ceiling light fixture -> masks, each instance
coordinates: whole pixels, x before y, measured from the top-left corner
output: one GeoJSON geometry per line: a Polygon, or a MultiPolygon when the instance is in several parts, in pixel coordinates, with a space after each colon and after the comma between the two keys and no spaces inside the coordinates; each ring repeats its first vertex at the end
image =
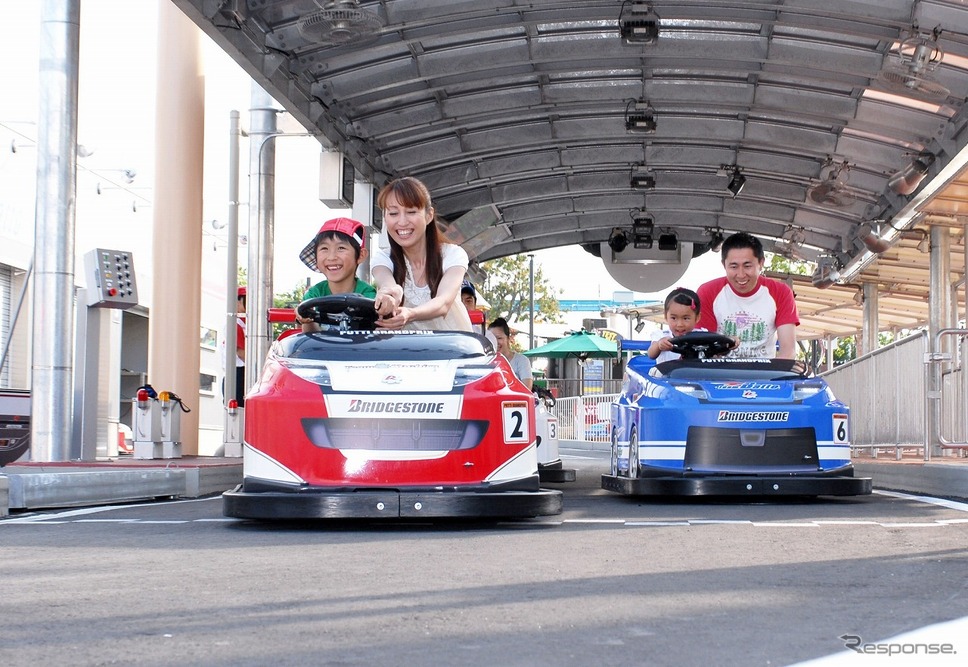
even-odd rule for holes
{"type": "Polygon", "coordinates": [[[656,185],[655,173],[643,164],[633,166],[631,174],[630,183],[631,187],[637,189],[654,189],[656,185]]]}
{"type": "Polygon", "coordinates": [[[622,5],[619,18],[619,26],[621,35],[625,44],[654,44],[658,39],[660,31],[660,18],[656,13],[650,3],[640,2],[630,2],[626,0],[622,5]]]}
{"type": "Polygon", "coordinates": [[[653,245],[654,235],[654,218],[642,209],[637,209],[630,213],[632,220],[632,243],[634,248],[639,249],[651,249],[653,245]]]}
{"type": "Polygon", "coordinates": [[[856,233],[856,238],[871,252],[878,254],[883,253],[891,247],[891,243],[878,235],[869,223],[864,223],[858,226],[856,233]]]}
{"type": "Polygon", "coordinates": [[[888,181],[888,188],[899,195],[910,195],[917,189],[926,176],[936,158],[932,153],[924,151],[913,158],[907,166],[892,175],[888,181]]]}
{"type": "Polygon", "coordinates": [[[676,233],[669,231],[667,231],[660,234],[658,238],[658,249],[661,251],[674,251],[678,249],[678,239],[676,233]]]}
{"type": "Polygon", "coordinates": [[[727,185],[727,189],[733,198],[739,195],[744,188],[746,183],[746,178],[740,171],[739,167],[734,165],[731,172],[731,179],[727,185]]]}
{"type": "Polygon", "coordinates": [[[627,103],[625,113],[625,124],[627,131],[637,133],[655,133],[657,125],[654,109],[648,101],[643,98],[637,101],[631,100],[627,103]]]}
{"type": "Polygon", "coordinates": [[[716,228],[714,229],[708,229],[707,231],[709,238],[708,246],[710,251],[717,252],[721,250],[724,240],[724,235],[721,229],[716,228]]]}
{"type": "Polygon", "coordinates": [[[822,256],[818,258],[816,268],[812,276],[812,286],[822,289],[826,289],[835,284],[841,278],[839,261],[835,258],[830,256],[822,256]]]}
{"type": "Polygon", "coordinates": [[[784,232],[782,236],[774,244],[774,250],[779,254],[790,259],[803,260],[804,258],[801,253],[801,249],[806,239],[804,230],[800,228],[789,226],[784,232]]]}
{"type": "Polygon", "coordinates": [[[612,251],[616,253],[621,253],[629,246],[629,239],[627,233],[623,230],[619,228],[614,228],[611,233],[607,242],[612,251]]]}

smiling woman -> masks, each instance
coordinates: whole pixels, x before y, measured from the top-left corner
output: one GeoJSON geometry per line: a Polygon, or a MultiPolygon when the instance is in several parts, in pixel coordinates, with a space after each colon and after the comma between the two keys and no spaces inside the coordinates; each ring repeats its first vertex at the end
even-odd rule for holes
{"type": "Polygon", "coordinates": [[[425,185],[415,178],[406,177],[390,181],[379,193],[377,201],[382,210],[390,248],[389,253],[379,248],[374,254],[371,271],[378,286],[375,306],[382,317],[377,326],[388,329],[455,330],[471,331],[471,323],[460,297],[460,291],[468,266],[468,255],[459,245],[441,242],[430,194],[425,185]]]}

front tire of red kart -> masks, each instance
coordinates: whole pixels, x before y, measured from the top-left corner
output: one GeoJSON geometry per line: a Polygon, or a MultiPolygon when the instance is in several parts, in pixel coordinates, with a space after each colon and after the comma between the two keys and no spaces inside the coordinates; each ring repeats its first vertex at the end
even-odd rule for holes
{"type": "Polygon", "coordinates": [[[636,429],[632,427],[629,437],[629,455],[628,476],[633,479],[639,478],[641,472],[641,465],[639,455],[639,444],[636,429]]]}

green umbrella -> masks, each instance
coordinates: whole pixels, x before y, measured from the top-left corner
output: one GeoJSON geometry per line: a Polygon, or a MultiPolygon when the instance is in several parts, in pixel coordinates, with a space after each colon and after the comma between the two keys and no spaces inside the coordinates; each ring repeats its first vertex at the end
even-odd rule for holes
{"type": "Polygon", "coordinates": [[[596,334],[590,333],[583,329],[544,345],[523,352],[527,357],[542,356],[552,358],[558,358],[577,357],[580,363],[579,395],[584,395],[584,361],[589,358],[612,358],[618,356],[616,343],[596,334]]]}
{"type": "Polygon", "coordinates": [[[529,357],[542,356],[552,358],[559,358],[576,357],[582,360],[589,358],[613,358],[618,356],[616,343],[596,334],[587,332],[583,329],[560,339],[555,340],[547,344],[523,352],[524,355],[529,357]]]}

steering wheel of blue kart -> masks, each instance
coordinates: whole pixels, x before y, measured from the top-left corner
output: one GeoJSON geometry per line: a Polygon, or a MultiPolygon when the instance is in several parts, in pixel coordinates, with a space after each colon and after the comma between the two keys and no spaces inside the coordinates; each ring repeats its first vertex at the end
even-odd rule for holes
{"type": "Polygon", "coordinates": [[[671,338],[672,351],[678,353],[684,359],[708,358],[726,353],[733,348],[735,340],[727,336],[712,332],[694,332],[671,338]]]}
{"type": "Polygon", "coordinates": [[[334,325],[343,330],[373,330],[379,317],[374,305],[374,300],[355,293],[350,293],[311,298],[303,301],[297,306],[296,311],[300,318],[310,318],[317,323],[334,325]]]}

